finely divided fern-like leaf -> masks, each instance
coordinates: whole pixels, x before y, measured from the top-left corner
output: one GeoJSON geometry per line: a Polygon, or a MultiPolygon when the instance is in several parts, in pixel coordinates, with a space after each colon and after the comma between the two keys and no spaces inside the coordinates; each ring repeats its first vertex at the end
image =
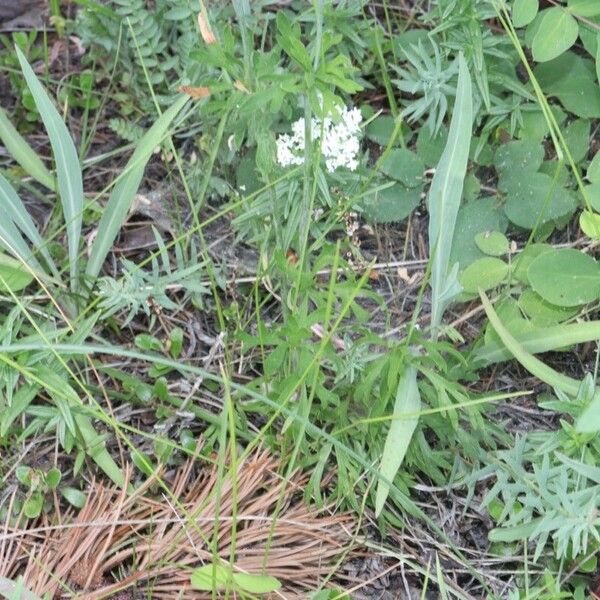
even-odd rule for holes
{"type": "Polygon", "coordinates": [[[449,261],[457,215],[460,205],[469,152],[472,131],[473,111],[471,78],[464,58],[461,53],[458,58],[459,72],[456,100],[450,126],[448,140],[432,181],[428,199],[429,213],[429,238],[432,267],[431,271],[432,305],[431,326],[434,333],[441,323],[444,310],[461,289],[457,279],[458,265],[455,265],[449,273],[449,261]]]}

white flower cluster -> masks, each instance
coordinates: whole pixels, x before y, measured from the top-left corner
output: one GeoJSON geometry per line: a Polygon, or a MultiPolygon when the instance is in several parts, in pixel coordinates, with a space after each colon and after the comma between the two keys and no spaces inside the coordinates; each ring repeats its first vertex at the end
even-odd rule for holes
{"type": "MultiPolygon", "coordinates": [[[[325,159],[328,171],[332,172],[342,166],[354,171],[358,165],[357,157],[359,150],[359,135],[362,116],[358,108],[349,109],[345,107],[340,111],[339,120],[335,122],[330,113],[322,122],[318,119],[312,119],[311,126],[311,137],[313,141],[318,140],[323,135],[321,142],[321,152],[325,159]]],[[[305,137],[305,120],[302,118],[292,124],[292,135],[286,134],[280,135],[277,140],[277,160],[281,166],[298,165],[304,163],[305,137]]]]}

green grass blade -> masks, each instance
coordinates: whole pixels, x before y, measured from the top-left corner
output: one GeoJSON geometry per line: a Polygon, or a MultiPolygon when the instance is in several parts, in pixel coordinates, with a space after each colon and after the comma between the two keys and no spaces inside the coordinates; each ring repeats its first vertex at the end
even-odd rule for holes
{"type": "Polygon", "coordinates": [[[68,242],[71,285],[72,289],[76,290],[78,286],[78,256],[81,231],[84,200],[81,167],[75,145],[63,120],[20,49],[16,46],[16,52],[27,84],[31,92],[48,134],[55,160],[59,194],[65,220],[68,242]]]}
{"type": "Polygon", "coordinates": [[[378,480],[375,506],[376,516],[380,516],[390,489],[388,481],[393,481],[401,465],[419,420],[418,413],[421,408],[421,399],[417,383],[417,371],[414,366],[408,365],[399,383],[396,395],[392,421],[386,439],[379,469],[379,474],[384,477],[378,480]]]}
{"type": "Polygon", "coordinates": [[[473,115],[471,78],[464,57],[459,54],[459,74],[456,99],[450,126],[448,140],[438,165],[430,188],[428,200],[429,212],[429,237],[432,265],[431,273],[432,305],[431,326],[434,331],[440,325],[444,310],[460,290],[457,278],[458,265],[449,273],[449,260],[457,215],[460,205],[471,140],[473,115]]]}
{"type": "Polygon", "coordinates": [[[33,245],[33,247],[41,253],[54,275],[58,278],[59,275],[54,263],[31,217],[27,211],[19,196],[9,182],[0,174],[0,206],[2,209],[2,214],[8,217],[16,226],[29,240],[33,245]]]}
{"type": "Polygon", "coordinates": [[[5,249],[18,259],[37,271],[42,272],[42,268],[25,242],[21,234],[11,218],[9,216],[9,201],[8,199],[9,189],[16,193],[7,181],[7,187],[2,184],[2,180],[0,180],[0,211],[2,215],[0,219],[0,247],[5,249]]]}
{"type": "Polygon", "coordinates": [[[47,188],[55,190],[55,182],[53,176],[33,149],[19,133],[10,121],[5,111],[0,106],[0,139],[8,151],[18,164],[23,168],[25,172],[47,188]]]}
{"type": "Polygon", "coordinates": [[[487,317],[502,341],[517,361],[521,363],[525,369],[542,381],[552,387],[560,390],[571,396],[575,396],[578,392],[580,385],[578,381],[559,373],[526,351],[523,347],[511,334],[502,323],[496,312],[494,310],[485,292],[480,290],[480,295],[487,317]]]}
{"type": "Polygon", "coordinates": [[[97,277],[104,261],[121,227],[127,216],[133,200],[141,182],[146,165],[154,150],[164,137],[172,121],[188,100],[187,96],[181,96],[168,110],[163,113],[141,139],[127,164],[124,173],[114,188],[100,221],[97,234],[92,248],[89,261],[86,270],[86,275],[93,279],[97,277]]]}
{"type": "MultiPolygon", "coordinates": [[[[590,321],[590,322],[566,324],[522,332],[512,332],[514,339],[529,353],[533,354],[551,351],[581,343],[600,340],[600,321],[590,321]]],[[[511,359],[512,355],[505,346],[494,343],[490,343],[478,348],[474,353],[474,358],[481,360],[486,364],[494,363],[511,359]]]]}

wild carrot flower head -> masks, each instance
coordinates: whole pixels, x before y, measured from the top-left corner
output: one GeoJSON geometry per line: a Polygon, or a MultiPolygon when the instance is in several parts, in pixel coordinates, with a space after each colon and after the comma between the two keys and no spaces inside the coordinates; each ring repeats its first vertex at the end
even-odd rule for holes
{"type": "MultiPolygon", "coordinates": [[[[311,137],[313,141],[321,141],[320,145],[322,154],[325,159],[327,170],[331,173],[341,166],[354,171],[358,165],[360,124],[362,120],[362,116],[358,108],[351,108],[344,107],[339,112],[339,117],[335,120],[330,112],[323,120],[313,118],[311,122],[311,137]]],[[[284,134],[279,136],[277,140],[277,160],[281,166],[299,165],[304,162],[305,140],[305,119],[301,118],[292,124],[292,134],[284,134]]]]}

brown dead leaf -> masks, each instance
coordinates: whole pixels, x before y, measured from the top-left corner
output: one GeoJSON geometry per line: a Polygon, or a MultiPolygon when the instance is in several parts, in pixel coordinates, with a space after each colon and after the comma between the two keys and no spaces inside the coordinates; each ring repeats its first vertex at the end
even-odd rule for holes
{"type": "Polygon", "coordinates": [[[207,45],[213,44],[217,42],[217,40],[212,31],[210,25],[208,21],[208,17],[206,13],[206,10],[203,6],[202,9],[198,15],[198,22],[202,38],[207,45]]]}
{"type": "Polygon", "coordinates": [[[181,86],[176,90],[189,96],[193,99],[200,99],[208,97],[211,93],[210,88],[206,87],[199,87],[181,86]]]}

